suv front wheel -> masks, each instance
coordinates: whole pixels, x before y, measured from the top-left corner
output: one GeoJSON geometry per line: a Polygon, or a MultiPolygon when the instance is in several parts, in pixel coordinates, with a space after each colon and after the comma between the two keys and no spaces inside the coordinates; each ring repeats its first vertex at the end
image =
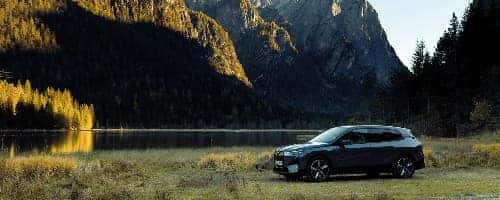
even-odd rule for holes
{"type": "Polygon", "coordinates": [[[329,178],[330,174],[331,167],[328,161],[323,157],[319,156],[312,159],[311,160],[307,166],[307,176],[310,181],[319,182],[325,181],[329,178]]]}

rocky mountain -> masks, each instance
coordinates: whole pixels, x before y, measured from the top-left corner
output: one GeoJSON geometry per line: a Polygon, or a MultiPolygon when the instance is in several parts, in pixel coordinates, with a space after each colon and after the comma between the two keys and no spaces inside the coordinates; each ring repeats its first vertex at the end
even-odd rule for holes
{"type": "Polygon", "coordinates": [[[258,93],[268,98],[308,111],[330,113],[336,113],[342,115],[358,111],[363,111],[366,104],[373,96],[373,92],[377,87],[388,84],[393,71],[406,70],[388,41],[385,32],[380,24],[376,10],[365,0],[225,0],[186,0],[189,7],[203,12],[217,20],[230,33],[235,44],[239,56],[245,68],[249,73],[249,77],[256,87],[258,93]],[[277,46],[278,52],[270,50],[264,44],[270,37],[262,37],[262,27],[269,23],[283,34],[285,40],[278,38],[277,46]]]}
{"type": "Polygon", "coordinates": [[[316,124],[321,120],[330,122],[358,111],[363,112],[377,87],[386,83],[392,70],[404,69],[387,41],[373,8],[364,0],[341,1],[337,0],[269,0],[265,1],[239,0],[56,0],[36,1],[14,0],[0,3],[0,66],[20,80],[30,79],[34,88],[43,89],[48,86],[70,89],[77,100],[94,105],[97,127],[182,127],[186,128],[227,127],[299,127],[304,124],[316,124]]]}
{"type": "MultiPolygon", "coordinates": [[[[68,88],[79,101],[93,104],[97,123],[95,127],[197,128],[218,127],[246,127],[251,128],[262,127],[274,128],[296,123],[291,119],[295,118],[291,109],[266,102],[254,93],[252,84],[239,59],[229,33],[215,20],[203,13],[188,8],[182,0],[60,0],[34,1],[14,0],[0,4],[0,66],[13,74],[16,80],[30,80],[34,88],[44,89],[50,86],[57,88],[68,88]]],[[[306,124],[308,119],[302,119],[306,124]]]]}
{"type": "Polygon", "coordinates": [[[391,74],[391,70],[398,70],[404,68],[392,47],[389,43],[385,32],[380,24],[377,13],[367,0],[318,0],[314,1],[300,0],[255,0],[255,3],[268,13],[274,12],[278,15],[268,17],[273,20],[278,16],[285,19],[288,26],[299,48],[306,53],[325,58],[324,70],[329,76],[334,77],[350,71],[352,67],[370,68],[374,68],[377,75],[378,80],[383,82],[387,81],[391,74]],[[347,54],[353,56],[342,56],[347,54]]]}
{"type": "Polygon", "coordinates": [[[230,34],[235,44],[240,60],[244,66],[253,84],[256,91],[262,94],[266,94],[270,91],[274,91],[278,88],[273,88],[277,75],[285,71],[293,65],[296,56],[298,52],[288,31],[273,21],[267,21],[262,18],[256,6],[248,0],[189,0],[186,1],[190,8],[203,12],[217,20],[230,34]]]}
{"type": "Polygon", "coordinates": [[[474,0],[473,2],[473,6],[477,8],[485,9],[489,9],[493,7],[498,8],[500,8],[500,0],[474,0]]]}
{"type": "MultiPolygon", "coordinates": [[[[209,62],[218,73],[229,76],[233,76],[250,87],[250,83],[242,66],[239,61],[232,42],[227,32],[214,20],[203,13],[199,12],[195,12],[187,8],[184,2],[180,0],[157,1],[151,0],[142,1],[140,0],[116,0],[110,2],[109,6],[113,5],[120,9],[119,12],[115,11],[115,19],[123,21],[131,20],[135,21],[146,20],[158,26],[182,33],[185,37],[197,40],[202,46],[210,49],[212,53],[210,54],[209,62]],[[136,16],[143,16],[142,18],[136,16]]],[[[84,6],[93,1],[80,1],[84,6]]],[[[99,14],[97,11],[95,14],[99,14]]]]}

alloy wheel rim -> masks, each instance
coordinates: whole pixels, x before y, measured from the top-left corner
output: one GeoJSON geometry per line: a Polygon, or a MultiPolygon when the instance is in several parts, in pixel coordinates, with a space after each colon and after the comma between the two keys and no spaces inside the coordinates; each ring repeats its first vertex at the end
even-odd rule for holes
{"type": "Polygon", "coordinates": [[[313,161],[310,166],[310,173],[312,178],[317,181],[325,180],[328,177],[329,173],[329,167],[328,163],[324,160],[319,159],[313,161]]]}
{"type": "Polygon", "coordinates": [[[408,158],[400,158],[398,161],[396,166],[398,175],[401,177],[408,177],[412,175],[414,168],[413,162],[408,158]]]}

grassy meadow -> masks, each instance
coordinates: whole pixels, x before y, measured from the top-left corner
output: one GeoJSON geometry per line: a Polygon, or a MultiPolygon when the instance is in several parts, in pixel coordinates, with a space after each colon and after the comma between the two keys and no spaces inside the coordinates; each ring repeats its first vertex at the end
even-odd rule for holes
{"type": "Polygon", "coordinates": [[[0,199],[421,199],[438,198],[443,199],[466,198],[500,198],[500,137],[496,133],[463,139],[453,139],[420,137],[424,144],[428,168],[416,172],[414,178],[408,180],[396,179],[383,175],[378,178],[370,178],[363,176],[336,176],[324,183],[313,183],[302,181],[289,181],[271,172],[268,162],[272,153],[272,148],[246,147],[195,149],[149,150],[139,151],[99,151],[87,154],[61,154],[39,155],[26,154],[10,158],[8,152],[0,153],[0,199]],[[261,169],[254,168],[257,163],[261,169]]]}

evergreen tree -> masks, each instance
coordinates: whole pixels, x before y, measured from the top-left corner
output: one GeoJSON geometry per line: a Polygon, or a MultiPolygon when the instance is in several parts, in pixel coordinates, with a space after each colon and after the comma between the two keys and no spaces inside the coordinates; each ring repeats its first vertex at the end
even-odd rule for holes
{"type": "Polygon", "coordinates": [[[496,49],[500,44],[499,40],[500,30],[498,9],[495,5],[488,8],[475,7],[471,5],[468,9],[460,22],[455,14],[453,14],[448,28],[438,42],[433,56],[426,52],[425,45],[419,41],[413,57],[413,75],[397,77],[394,81],[389,93],[390,98],[394,99],[389,110],[397,110],[399,113],[393,113],[393,122],[403,120],[410,121],[411,125],[423,124],[432,124],[432,127],[426,126],[426,130],[419,130],[425,133],[427,129],[445,136],[455,136],[470,131],[470,128],[489,120],[499,113],[500,93],[498,86],[500,82],[500,62],[496,49]],[[409,102],[414,105],[410,106],[404,102],[409,102]],[[407,116],[415,116],[409,120],[407,116]],[[414,114],[407,114],[411,110],[414,114]]]}
{"type": "Polygon", "coordinates": [[[88,130],[93,128],[94,122],[94,111],[92,105],[80,104],[74,100],[71,94],[68,90],[61,91],[50,88],[43,92],[32,90],[30,80],[23,83],[12,84],[0,79],[0,128],[13,128],[24,129],[28,128],[49,129],[88,130]]]}
{"type": "Polygon", "coordinates": [[[416,49],[413,55],[412,60],[412,69],[413,73],[417,76],[421,76],[423,72],[424,64],[425,60],[426,50],[425,42],[420,40],[417,41],[416,49]]]}

